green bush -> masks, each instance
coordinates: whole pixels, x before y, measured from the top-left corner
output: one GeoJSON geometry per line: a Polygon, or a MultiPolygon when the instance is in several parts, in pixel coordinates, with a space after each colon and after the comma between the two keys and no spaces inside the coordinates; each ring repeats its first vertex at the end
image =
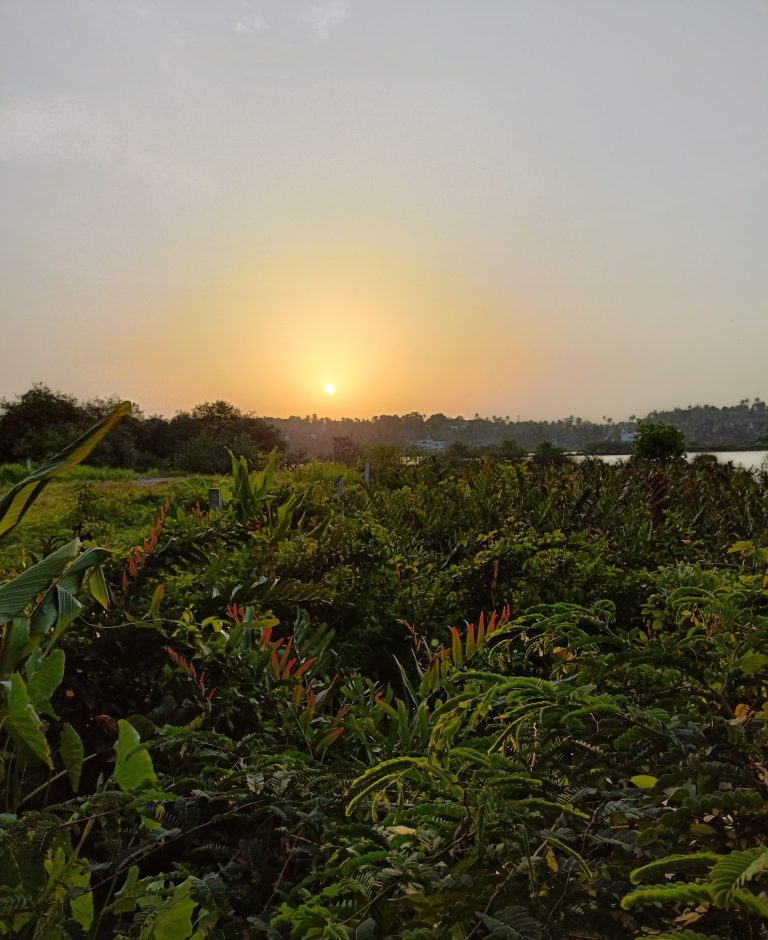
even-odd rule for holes
{"type": "Polygon", "coordinates": [[[656,422],[642,422],[638,425],[637,434],[632,444],[632,456],[637,459],[658,460],[663,461],[683,459],[686,454],[686,444],[684,434],[672,425],[656,422]]]}
{"type": "MultiPolygon", "coordinates": [[[[59,521],[111,529],[113,550],[92,582],[61,574],[49,595],[70,620],[54,644],[55,625],[15,680],[3,730],[5,815],[0,818],[0,930],[19,937],[227,938],[521,938],[759,937],[765,921],[767,874],[764,752],[768,741],[768,477],[721,465],[512,462],[489,456],[454,463],[372,460],[372,485],[364,487],[359,470],[318,463],[276,472],[276,452],[255,475],[237,458],[221,481],[223,507],[208,511],[206,479],[142,488],[123,483],[58,488],[70,498],[59,521]],[[346,492],[340,500],[335,479],[344,472],[346,492]]],[[[41,601],[33,590],[21,615],[33,622],[41,601]]]]}

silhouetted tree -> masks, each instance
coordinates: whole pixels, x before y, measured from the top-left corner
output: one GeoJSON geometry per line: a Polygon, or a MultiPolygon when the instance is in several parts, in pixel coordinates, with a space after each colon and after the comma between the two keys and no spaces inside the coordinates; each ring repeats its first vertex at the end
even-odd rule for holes
{"type": "Polygon", "coordinates": [[[46,384],[38,383],[14,400],[1,399],[0,404],[0,462],[17,462],[29,458],[37,462],[61,449],[82,432],[89,422],[87,413],[74,397],[53,391],[46,384]]]}

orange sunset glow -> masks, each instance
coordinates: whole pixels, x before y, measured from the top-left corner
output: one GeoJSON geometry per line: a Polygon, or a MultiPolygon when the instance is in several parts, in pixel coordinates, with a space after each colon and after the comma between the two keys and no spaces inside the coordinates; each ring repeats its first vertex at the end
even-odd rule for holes
{"type": "Polygon", "coordinates": [[[768,216],[767,17],[759,3],[709,5],[700,16],[689,4],[558,3],[556,16],[536,2],[443,5],[435,0],[394,9],[382,1],[170,0],[163,4],[37,0],[2,4],[0,42],[4,73],[0,111],[0,171],[4,176],[2,305],[8,346],[35,352],[9,358],[0,376],[0,396],[16,394],[38,379],[82,397],[119,393],[162,415],[221,398],[256,414],[368,417],[384,413],[519,414],[531,418],[625,416],[667,406],[761,394],[768,348],[764,219],[768,216]]]}

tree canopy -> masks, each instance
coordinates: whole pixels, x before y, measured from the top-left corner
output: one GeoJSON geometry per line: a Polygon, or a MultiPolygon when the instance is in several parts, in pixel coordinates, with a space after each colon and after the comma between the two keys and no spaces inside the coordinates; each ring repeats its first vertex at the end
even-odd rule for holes
{"type": "Polygon", "coordinates": [[[686,443],[684,434],[678,429],[671,425],[660,422],[643,422],[638,427],[637,435],[632,444],[632,456],[639,459],[664,460],[672,460],[685,458],[686,452],[686,443]]]}

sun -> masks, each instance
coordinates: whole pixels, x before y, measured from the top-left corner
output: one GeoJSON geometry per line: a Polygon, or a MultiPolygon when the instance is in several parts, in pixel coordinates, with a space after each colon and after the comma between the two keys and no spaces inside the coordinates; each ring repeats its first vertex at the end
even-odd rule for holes
{"type": "Polygon", "coordinates": [[[336,388],[331,382],[325,385],[324,391],[325,391],[326,395],[331,395],[335,394],[336,388]]]}

